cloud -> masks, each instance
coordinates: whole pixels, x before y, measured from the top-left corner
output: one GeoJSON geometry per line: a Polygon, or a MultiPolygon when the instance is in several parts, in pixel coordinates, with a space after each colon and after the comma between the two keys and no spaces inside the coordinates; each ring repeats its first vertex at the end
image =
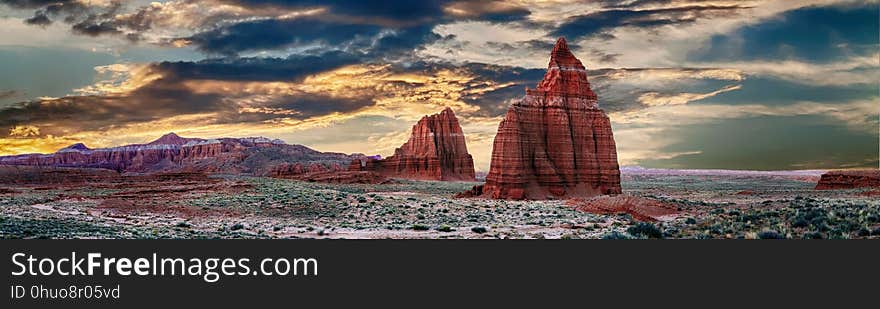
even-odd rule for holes
{"type": "Polygon", "coordinates": [[[602,69],[590,71],[588,75],[593,89],[599,95],[599,105],[608,112],[633,111],[643,109],[647,105],[680,104],[710,97],[741,88],[729,82],[743,82],[747,76],[740,70],[712,68],[627,68],[625,69],[602,69]]]}
{"type": "Polygon", "coordinates": [[[714,62],[710,65],[736,68],[746,74],[779,78],[787,81],[809,85],[833,85],[876,84],[880,77],[880,53],[864,56],[854,56],[837,61],[817,63],[789,60],[766,61],[762,60],[726,62],[714,62]]]}
{"type": "Polygon", "coordinates": [[[648,92],[644,93],[638,97],[638,101],[642,104],[648,106],[675,105],[685,104],[714,96],[722,93],[739,89],[743,86],[740,85],[731,85],[718,90],[707,93],[683,93],[665,94],[658,92],[648,92]]]}
{"type": "Polygon", "coordinates": [[[820,63],[832,61],[837,61],[857,55],[874,54],[880,41],[880,18],[877,14],[880,6],[876,2],[857,5],[837,5],[817,7],[806,7],[784,12],[772,18],[738,28],[731,32],[713,35],[708,41],[706,46],[688,53],[687,58],[692,61],[705,61],[790,60],[816,62],[820,63]]]}
{"type": "Polygon", "coordinates": [[[26,137],[39,136],[40,132],[39,127],[33,126],[15,126],[9,130],[8,136],[13,137],[26,137]]]}
{"type": "Polygon", "coordinates": [[[30,25],[45,26],[50,25],[52,22],[45,13],[41,12],[38,12],[32,17],[24,20],[25,23],[30,25]]]}
{"type": "Polygon", "coordinates": [[[570,17],[551,33],[555,36],[565,36],[573,41],[582,37],[596,35],[618,27],[651,28],[668,25],[676,25],[693,23],[700,19],[714,17],[735,15],[740,11],[751,7],[736,5],[690,5],[677,7],[650,9],[614,9],[604,10],[584,15],[570,17]]]}
{"type": "Polygon", "coordinates": [[[289,62],[310,61],[313,58],[291,58],[265,62],[261,59],[241,59],[237,62],[227,59],[222,62],[139,64],[120,64],[96,67],[96,71],[108,78],[79,89],[77,95],[21,102],[0,110],[0,127],[19,132],[25,127],[39,127],[41,134],[67,137],[80,136],[92,139],[97,135],[112,132],[129,132],[130,128],[148,126],[150,132],[160,127],[184,132],[195,127],[227,128],[231,132],[247,131],[279,134],[282,129],[291,132],[323,127],[365,117],[383,117],[407,123],[415,121],[422,115],[435,113],[447,106],[464,115],[475,113],[481,109],[464,101],[465,96],[481,94],[500,87],[496,82],[477,77],[467,70],[442,66],[426,66],[404,67],[388,65],[366,65],[328,66],[325,71],[315,72],[318,67],[299,64],[311,70],[285,73],[267,81],[271,74],[258,74],[252,80],[250,75],[235,73],[270,67],[275,63],[297,65],[289,62]],[[186,119],[186,122],[174,122],[173,119],[186,119]]]}
{"type": "Polygon", "coordinates": [[[502,22],[517,21],[526,19],[531,12],[527,7],[506,1],[490,1],[469,0],[465,1],[456,1],[444,7],[444,12],[455,17],[463,19],[468,19],[483,20],[495,22],[502,22]]]}
{"type": "Polygon", "coordinates": [[[229,55],[236,55],[241,52],[248,51],[284,48],[295,44],[299,46],[306,46],[320,43],[331,48],[337,47],[342,48],[350,47],[354,49],[368,48],[383,28],[379,26],[343,23],[326,23],[319,20],[308,18],[298,18],[291,20],[284,20],[270,19],[236,23],[196,34],[185,39],[195,45],[201,50],[210,53],[229,55]]]}
{"type": "Polygon", "coordinates": [[[706,123],[722,119],[729,119],[764,116],[780,117],[814,115],[828,118],[846,126],[853,130],[866,132],[874,134],[880,134],[877,130],[877,126],[880,121],[880,112],[876,107],[876,103],[879,98],[875,97],[869,99],[852,101],[843,103],[829,103],[805,101],[792,104],[775,106],[755,104],[727,105],[717,104],[682,105],[657,105],[636,111],[618,112],[610,115],[614,123],[645,126],[661,126],[671,123],[679,125],[706,123]]]}
{"type": "Polygon", "coordinates": [[[225,55],[238,55],[242,53],[304,48],[326,47],[343,49],[349,52],[371,50],[378,52],[394,52],[405,49],[409,50],[437,38],[431,30],[435,25],[454,20],[475,20],[502,22],[524,19],[530,12],[523,7],[500,1],[395,1],[377,5],[360,1],[313,1],[179,0],[152,3],[137,7],[118,1],[87,2],[79,1],[27,1],[5,0],[4,4],[17,9],[34,9],[34,15],[26,23],[47,26],[55,19],[60,19],[70,26],[73,33],[95,37],[108,35],[121,37],[131,41],[146,41],[150,43],[178,47],[193,45],[207,53],[225,55]]]}

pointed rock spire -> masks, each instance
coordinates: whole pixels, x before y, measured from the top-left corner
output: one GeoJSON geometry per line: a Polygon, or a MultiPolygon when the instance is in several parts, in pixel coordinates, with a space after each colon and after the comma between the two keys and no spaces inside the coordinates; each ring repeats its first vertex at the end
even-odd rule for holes
{"type": "Polygon", "coordinates": [[[564,37],[559,37],[551,53],[550,61],[548,67],[550,68],[554,67],[567,68],[575,68],[584,69],[583,65],[571,52],[564,37]]]}
{"type": "Polygon", "coordinates": [[[606,194],[621,194],[619,165],[609,117],[598,106],[598,100],[587,79],[587,72],[581,63],[570,51],[564,38],[559,38],[552,52],[549,67],[544,77],[535,90],[527,90],[524,97],[511,105],[504,119],[499,125],[493,144],[490,169],[485,184],[459,195],[460,197],[477,196],[501,199],[537,199],[583,197],[606,194]]]}

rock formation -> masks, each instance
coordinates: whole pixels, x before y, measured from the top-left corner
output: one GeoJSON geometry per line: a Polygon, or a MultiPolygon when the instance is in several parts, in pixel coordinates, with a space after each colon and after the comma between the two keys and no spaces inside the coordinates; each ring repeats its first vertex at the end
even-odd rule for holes
{"type": "Polygon", "coordinates": [[[538,199],[579,197],[621,193],[619,166],[609,118],[598,106],[597,96],[590,88],[585,67],[570,51],[564,38],[560,38],[555,44],[546,74],[536,89],[526,89],[526,95],[510,107],[504,119],[500,124],[494,141],[490,170],[484,186],[475,188],[461,196],[476,195],[499,199],[538,199]]]}
{"type": "Polygon", "coordinates": [[[880,169],[860,169],[856,170],[843,170],[829,171],[821,175],[819,180],[815,189],[820,190],[851,189],[858,188],[867,188],[871,187],[876,188],[880,188],[880,169]]]}
{"type": "Polygon", "coordinates": [[[347,164],[352,160],[366,157],[359,154],[324,153],[299,145],[289,145],[280,140],[274,140],[261,137],[205,139],[197,138],[183,138],[173,133],[169,133],[150,143],[126,145],[117,147],[91,149],[80,143],[66,147],[52,154],[30,154],[0,157],[0,164],[49,167],[100,168],[126,173],[192,172],[213,173],[241,173],[259,175],[268,175],[274,173],[282,173],[279,165],[307,164],[307,170],[314,172],[332,170],[342,170],[339,164],[347,164]]]}
{"type": "Polygon", "coordinates": [[[387,177],[430,180],[459,181],[475,181],[475,174],[472,156],[468,153],[464,135],[455,114],[450,108],[446,108],[441,113],[423,117],[417,124],[413,126],[412,133],[408,141],[395,151],[394,155],[383,159],[367,158],[363,161],[351,162],[349,171],[372,171],[387,177]]]}
{"type": "Polygon", "coordinates": [[[641,221],[657,221],[666,218],[671,218],[679,213],[677,206],[652,199],[642,197],[623,195],[618,195],[614,196],[602,196],[587,198],[580,198],[569,200],[567,204],[575,207],[576,210],[586,212],[598,214],[609,214],[628,213],[635,219],[641,221]]]}
{"type": "MultiPolygon", "coordinates": [[[[351,171],[343,170],[339,164],[335,163],[331,164],[329,168],[320,163],[313,163],[306,167],[301,163],[283,163],[273,167],[268,174],[270,177],[292,179],[313,182],[335,183],[350,184],[354,183],[367,184],[382,184],[392,182],[388,178],[377,173],[368,171],[351,171]]],[[[359,165],[361,161],[358,159],[354,159],[352,164],[356,163],[359,165]]]]}

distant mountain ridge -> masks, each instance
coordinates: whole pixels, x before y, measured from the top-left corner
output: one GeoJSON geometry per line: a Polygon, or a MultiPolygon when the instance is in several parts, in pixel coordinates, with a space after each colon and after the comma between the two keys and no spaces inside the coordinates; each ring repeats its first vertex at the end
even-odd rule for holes
{"type": "Polygon", "coordinates": [[[228,138],[205,139],[201,138],[183,138],[174,133],[168,133],[153,141],[145,144],[132,144],[114,147],[92,149],[80,142],[59,150],[51,154],[27,154],[0,157],[0,164],[55,167],[105,168],[127,173],[182,172],[235,173],[267,175],[276,165],[294,163],[318,164],[330,167],[334,164],[346,165],[353,160],[366,158],[361,154],[348,154],[317,151],[302,145],[288,144],[281,140],[262,137],[228,138]]]}

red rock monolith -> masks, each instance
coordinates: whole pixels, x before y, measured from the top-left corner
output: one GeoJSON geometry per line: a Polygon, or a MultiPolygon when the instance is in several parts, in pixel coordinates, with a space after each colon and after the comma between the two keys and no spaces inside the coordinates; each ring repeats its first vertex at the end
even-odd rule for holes
{"type": "Polygon", "coordinates": [[[362,166],[360,161],[352,162],[349,167],[350,171],[364,170],[375,172],[387,177],[428,180],[459,181],[475,181],[475,174],[472,156],[468,153],[464,135],[460,125],[454,113],[450,108],[446,108],[441,113],[423,117],[413,128],[409,140],[395,151],[394,155],[383,159],[376,159],[368,158],[362,166]]]}
{"type": "Polygon", "coordinates": [[[499,199],[536,199],[582,197],[621,193],[620,174],[610,120],[603,110],[599,109],[597,96],[590,88],[585,67],[570,51],[564,38],[559,38],[552,52],[547,72],[535,89],[526,89],[526,95],[510,107],[504,119],[500,124],[494,141],[490,170],[483,187],[473,189],[461,196],[476,195],[499,199]]]}

